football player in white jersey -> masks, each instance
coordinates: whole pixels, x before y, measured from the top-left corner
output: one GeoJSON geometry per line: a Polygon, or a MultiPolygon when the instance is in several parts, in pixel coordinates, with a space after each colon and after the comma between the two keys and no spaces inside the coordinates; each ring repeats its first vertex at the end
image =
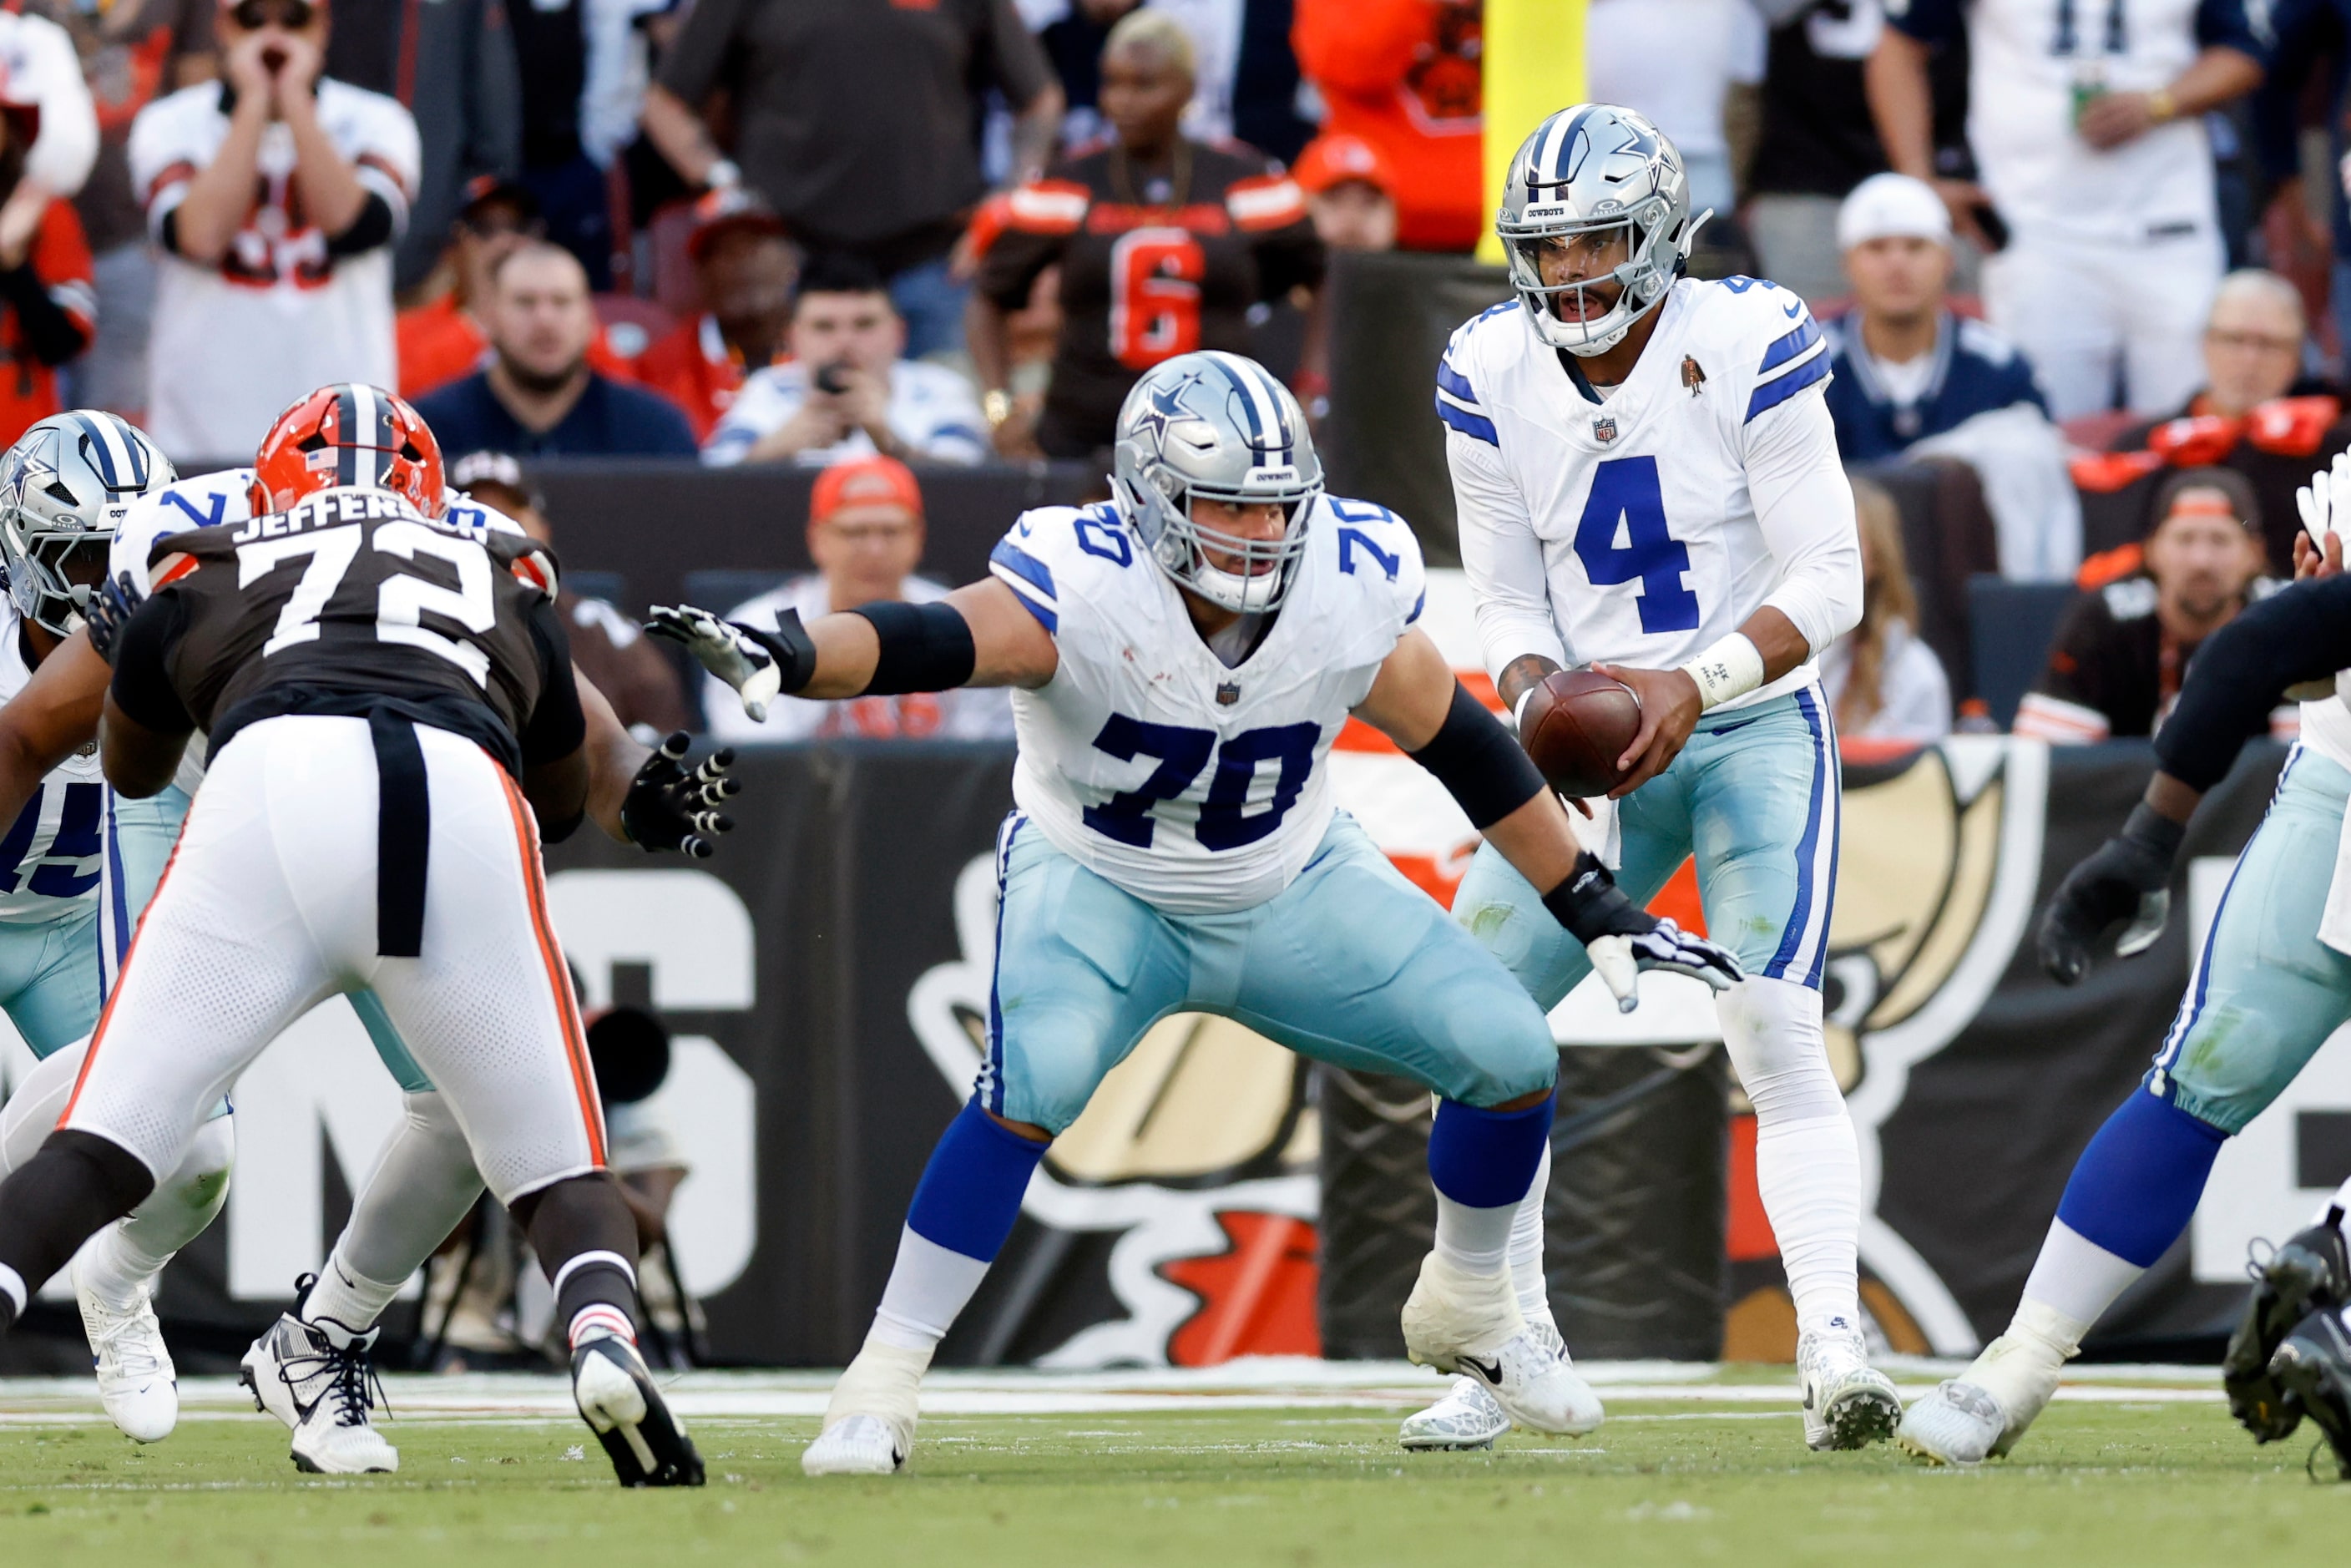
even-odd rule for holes
{"type": "MultiPolygon", "coordinates": [[[[119,800],[103,781],[94,751],[69,755],[36,779],[0,843],[0,1004],[38,1061],[72,1051],[94,1029],[104,993],[99,957],[108,926],[101,866],[143,866],[150,888],[176,834],[185,800],[119,800]]],[[[6,559],[7,597],[0,605],[0,701],[14,697],[82,625],[82,609],[106,570],[108,548],[127,508],[172,481],[172,464],[139,430],[109,413],[78,410],[37,422],[0,460],[0,552],[6,559]]],[[[137,1209],[78,1258],[70,1271],[106,1410],[126,1435],[150,1441],[168,1434],[176,1412],[169,1360],[152,1354],[159,1345],[148,1280],[122,1266],[126,1250],[175,1250],[206,1225],[225,1195],[230,1125],[219,1119],[200,1133],[180,1167],[137,1209]]],[[[38,1093],[10,1103],[9,1111],[29,1113],[38,1093]]],[[[11,1166],[0,1138],[0,1175],[11,1166]]]]}
{"type": "MultiPolygon", "coordinates": [[[[1863,584],[1854,506],[1822,393],[1831,370],[1821,330],[1801,299],[1763,281],[1697,282],[1680,276],[1696,230],[1679,154],[1653,125],[1631,110],[1587,103],[1545,120],[1513,158],[1499,221],[1517,298],[1457,329],[1436,372],[1463,554],[1487,664],[1512,712],[1551,671],[1588,664],[1631,685],[1642,707],[1609,833],[1625,892],[1645,904],[1693,853],[1708,929],[1736,952],[1746,977],[1719,998],[1729,1056],[1759,1115],[1758,1177],[1796,1304],[1806,1438],[1813,1447],[1853,1448],[1889,1436],[1899,1409],[1893,1385],[1867,1364],[1855,1281],[1860,1180],[1855,1137],[1825,1051],[1821,992],[1839,826],[1838,753],[1815,659],[1859,618],[1863,584]]],[[[1535,889],[1489,846],[1478,852],[1453,909],[1548,1010],[1585,976],[1587,956],[1544,916],[1535,889]]],[[[1474,1384],[1458,1381],[1445,1404],[1405,1423],[1407,1447],[1469,1447],[1499,1431],[1502,1415],[1474,1384]]],[[[1519,1263],[1523,1311],[1541,1312],[1541,1190],[1530,1194],[1519,1263]]]]}
{"type": "MultiPolygon", "coordinates": [[[[405,1097],[403,1121],[378,1158],[320,1277],[297,1283],[300,1301],[247,1352],[241,1375],[261,1406],[293,1429],[292,1453],[301,1468],[334,1474],[395,1469],[398,1454],[371,1426],[366,1374],[376,1319],[413,1272],[469,1211],[484,1187],[455,1117],[409,1054],[371,991],[349,998],[405,1097]]],[[[179,1173],[141,1209],[90,1244],[74,1270],[86,1322],[109,1329],[98,1367],[110,1414],[128,1435],[152,1442],[170,1433],[178,1414],[172,1365],[152,1309],[152,1283],[172,1255],[207,1225],[226,1194],[231,1119],[212,1122],[179,1173]],[[166,1194],[200,1187],[207,1202],[165,1204],[166,1194]]],[[[578,680],[590,730],[591,816],[623,841],[705,857],[725,821],[713,808],[734,789],[718,758],[690,773],[681,768],[682,736],[653,755],[622,731],[605,701],[582,676],[578,680]]],[[[71,636],[0,712],[0,811],[28,796],[46,768],[89,745],[110,672],[87,632],[71,636]]],[[[89,946],[90,982],[100,997],[110,988],[204,770],[194,747],[174,787],[148,801],[110,801],[99,898],[99,939],[89,946]]],[[[107,573],[114,603],[131,603],[151,592],[150,561],[171,535],[254,517],[257,470],[241,468],[175,481],[132,503],[114,528],[107,573]]],[[[88,1028],[72,1044],[46,1058],[0,1112],[0,1176],[31,1155],[56,1123],[78,1075],[88,1028]]],[[[351,413],[318,431],[289,429],[273,442],[307,470],[308,439],[347,452],[344,477],[353,483],[381,482],[371,437],[353,431],[398,401],[374,390],[344,385],[301,401],[351,413]]],[[[514,531],[509,519],[444,491],[438,516],[487,530],[514,531]]],[[[90,605],[102,627],[108,599],[90,605]]]]}
{"type": "Polygon", "coordinates": [[[685,643],[757,712],[780,691],[830,698],[978,685],[1012,685],[1019,740],[1013,809],[998,839],[998,930],[985,1061],[974,1096],[941,1139],[917,1190],[872,1332],[834,1392],[821,1435],[802,1457],[809,1473],[891,1473],[910,1455],[921,1375],[1008,1234],[1040,1157],[1154,1021],[1182,1009],[1219,1012],[1304,1055],[1413,1078],[1439,1094],[1428,1159],[1437,1198],[1437,1239],[1402,1316],[1406,1346],[1417,1361],[1483,1378],[1515,1422],[1553,1434],[1590,1431],[1603,1413],[1560,1349],[1520,1319],[1506,1262],[1513,1216],[1546,1149],[1557,1056],[1544,1019],[1506,971],[1405,880],[1332,800],[1323,758],[1351,713],[1382,729],[1446,785],[1489,841],[1536,887],[1554,934],[1588,947],[1611,988],[1629,998],[1640,967],[1665,967],[1727,986],[1738,972],[1722,952],[1636,910],[1574,841],[1563,809],[1501,726],[1462,688],[1416,620],[1426,598],[1420,553],[1410,528],[1384,508],[1326,497],[1302,414],[1287,391],[1253,361],[1212,351],[1172,358],[1140,379],[1120,413],[1113,503],[1025,513],[994,550],[990,577],[931,605],[881,603],[758,633],[692,609],[654,612],[652,628],[685,643]]]}
{"type": "MultiPolygon", "coordinates": [[[[2142,1083],[2105,1123],[2077,1160],[2009,1327],[1962,1373],[1909,1407],[1899,1428],[1902,1445],[1928,1460],[1964,1466],[2010,1452],[2052,1398],[2064,1366],[2106,1309],[2177,1241],[2192,1218],[2221,1145],[2271,1105],[2351,1014],[2351,578],[2342,574],[2342,532],[2351,529],[2351,455],[2338,455],[2298,497],[2310,536],[2296,539],[2298,583],[2248,611],[2202,646],[2155,744],[2158,769],[2121,832],[2068,873],[2044,915],[2036,942],[2043,967],[2061,985],[2077,985],[2089,971],[2093,946],[2114,931],[2117,954],[2131,958],[2154,945],[2168,918],[2176,862],[2195,809],[2286,695],[2303,696],[2300,730],[2264,818],[2233,869],[2173,1021],[2142,1083]]],[[[2233,1414],[2262,1443],[2285,1437],[2306,1411],[2322,1425],[2351,1476],[2351,1247],[2345,1231],[2349,1183],[2316,1221],[2248,1267],[2256,1287],[2221,1367],[2233,1414]]]]}

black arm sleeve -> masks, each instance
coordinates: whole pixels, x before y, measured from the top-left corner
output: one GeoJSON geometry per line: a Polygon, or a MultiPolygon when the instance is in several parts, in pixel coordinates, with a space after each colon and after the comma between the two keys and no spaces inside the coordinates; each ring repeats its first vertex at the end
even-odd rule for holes
{"type": "Polygon", "coordinates": [[[0,273],[0,297],[16,314],[25,347],[42,365],[55,366],[79,355],[89,342],[86,332],[53,298],[29,261],[0,273]]]}
{"type": "Polygon", "coordinates": [[[1457,681],[1450,708],[1444,723],[1426,745],[1408,755],[1444,785],[1479,831],[1521,808],[1548,787],[1531,758],[1508,730],[1457,681]]]}
{"type": "Polygon", "coordinates": [[[956,608],[942,601],[920,605],[882,601],[849,612],[868,620],[876,632],[881,647],[874,672],[864,695],[885,695],[947,691],[968,682],[976,667],[976,643],[968,623],[956,608]]]}
{"type": "Polygon", "coordinates": [[[329,256],[340,257],[359,255],[388,244],[394,238],[395,221],[392,209],[381,194],[374,191],[368,191],[359,214],[342,232],[329,237],[325,247],[329,256]]]}
{"type": "Polygon", "coordinates": [[[169,657],[185,627],[186,609],[178,593],[167,590],[152,596],[133,613],[118,632],[114,643],[114,670],[110,691],[116,706],[135,722],[161,735],[185,735],[196,727],[172,684],[169,670],[169,657]]]}
{"type": "Polygon", "coordinates": [[[2245,741],[2267,731],[2268,716],[2294,684],[2328,678],[2351,664],[2351,573],[2294,584],[2247,610],[2199,648],[2175,706],[2154,743],[2163,771],[2199,790],[2209,789],[2226,775],[2245,741]]]}
{"type": "Polygon", "coordinates": [[[566,632],[550,600],[541,599],[530,612],[528,625],[545,664],[544,685],[518,739],[525,767],[559,760],[580,748],[586,739],[586,726],[566,632]]]}

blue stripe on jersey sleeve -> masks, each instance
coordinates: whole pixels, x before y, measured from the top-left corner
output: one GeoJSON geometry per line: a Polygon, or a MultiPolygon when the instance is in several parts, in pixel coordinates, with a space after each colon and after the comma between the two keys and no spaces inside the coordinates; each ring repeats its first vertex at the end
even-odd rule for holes
{"type": "Polygon", "coordinates": [[[1464,434],[1483,441],[1499,448],[1499,438],[1495,427],[1489,419],[1457,406],[1440,396],[1435,400],[1435,410],[1445,423],[1464,434]]]}
{"type": "Polygon", "coordinates": [[[1426,599],[1426,591],[1425,586],[1406,619],[1406,626],[1416,623],[1425,611],[1426,599]]]}
{"type": "Polygon", "coordinates": [[[1771,344],[1762,359],[1758,371],[1759,377],[1768,376],[1775,368],[1796,358],[1821,340],[1821,330],[1816,320],[1808,316],[1795,329],[1771,344]]]}
{"type": "Polygon", "coordinates": [[[1058,633],[1057,595],[1050,569],[1042,562],[1008,539],[999,541],[990,557],[991,572],[1014,591],[1017,598],[1039,621],[1050,633],[1058,633]]]}
{"type": "Polygon", "coordinates": [[[1758,386],[1750,398],[1744,422],[1751,422],[1762,413],[1784,402],[1804,389],[1826,379],[1830,373],[1830,356],[1822,352],[1775,380],[1758,386]]]}
{"type": "Polygon", "coordinates": [[[1447,361],[1440,358],[1437,370],[1437,384],[1442,391],[1465,402],[1476,405],[1479,402],[1470,382],[1453,369],[1447,361]]]}

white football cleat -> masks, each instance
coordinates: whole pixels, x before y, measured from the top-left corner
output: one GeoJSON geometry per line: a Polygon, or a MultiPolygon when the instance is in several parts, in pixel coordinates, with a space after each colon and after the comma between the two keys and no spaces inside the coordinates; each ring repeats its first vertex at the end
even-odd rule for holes
{"type": "MultiPolygon", "coordinates": [[[[370,1355],[379,1331],[356,1332],[329,1318],[308,1323],[290,1313],[283,1315],[241,1358],[239,1380],[254,1396],[257,1406],[291,1427],[290,1457],[299,1471],[338,1475],[396,1472],[398,1451],[372,1427],[371,1415],[378,1389],[370,1355]]],[[[298,1285],[298,1292],[307,1294],[308,1278],[298,1285]]]]}
{"type": "Polygon", "coordinates": [[[100,1299],[87,1285],[78,1254],[68,1270],[91,1353],[101,1400],[108,1416],[125,1436],[141,1443],[154,1443],[171,1435],[179,1414],[175,1371],[152,1306],[152,1281],[143,1285],[135,1303],[125,1309],[100,1299]]]}
{"type": "Polygon", "coordinates": [[[1510,1422],[1490,1391],[1474,1376],[1457,1375],[1446,1395],[1433,1405],[1407,1417],[1400,1427],[1399,1444],[1408,1451],[1464,1451],[1491,1448],[1496,1438],[1510,1430],[1510,1422]]]}
{"type": "Polygon", "coordinates": [[[1813,1449],[1856,1449],[1891,1437],[1902,1413],[1898,1393],[1889,1378],[1868,1364],[1866,1342],[1859,1328],[1837,1319],[1830,1328],[1800,1333],[1797,1360],[1807,1446],[1813,1449]]]}
{"type": "Polygon", "coordinates": [[[802,1454],[802,1469],[807,1475],[889,1475],[903,1469],[910,1456],[918,1416],[920,1380],[931,1359],[931,1353],[882,1343],[870,1336],[833,1389],[821,1433],[802,1454]]]}
{"type": "Polygon", "coordinates": [[[2012,1327],[1985,1348],[1959,1378],[1948,1381],[1912,1406],[1903,1417],[1896,1435],[1904,1449],[1931,1462],[1964,1467],[2007,1455],[2045,1407],[2057,1388],[2066,1356],[2044,1337],[2012,1327]]]}
{"type": "Polygon", "coordinates": [[[1512,1425],[1552,1435],[1581,1436],[1597,1428],[1604,1416],[1599,1399],[1573,1369],[1554,1332],[1548,1336],[1527,1324],[1519,1308],[1507,1269],[1490,1276],[1469,1275],[1432,1251],[1425,1259],[1416,1285],[1402,1312],[1402,1324],[1408,1354],[1414,1362],[1472,1377],[1486,1386],[1512,1425]]]}

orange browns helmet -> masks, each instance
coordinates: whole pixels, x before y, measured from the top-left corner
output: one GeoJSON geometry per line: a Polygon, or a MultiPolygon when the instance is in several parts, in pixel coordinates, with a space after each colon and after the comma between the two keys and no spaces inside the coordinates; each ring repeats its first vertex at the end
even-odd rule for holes
{"type": "Polygon", "coordinates": [[[283,512],[308,495],[337,486],[373,486],[400,494],[430,517],[444,511],[445,487],[443,454],[428,425],[409,403],[388,391],[361,383],[346,382],[324,386],[298,400],[280,414],[258,447],[251,501],[256,514],[283,512]]]}

